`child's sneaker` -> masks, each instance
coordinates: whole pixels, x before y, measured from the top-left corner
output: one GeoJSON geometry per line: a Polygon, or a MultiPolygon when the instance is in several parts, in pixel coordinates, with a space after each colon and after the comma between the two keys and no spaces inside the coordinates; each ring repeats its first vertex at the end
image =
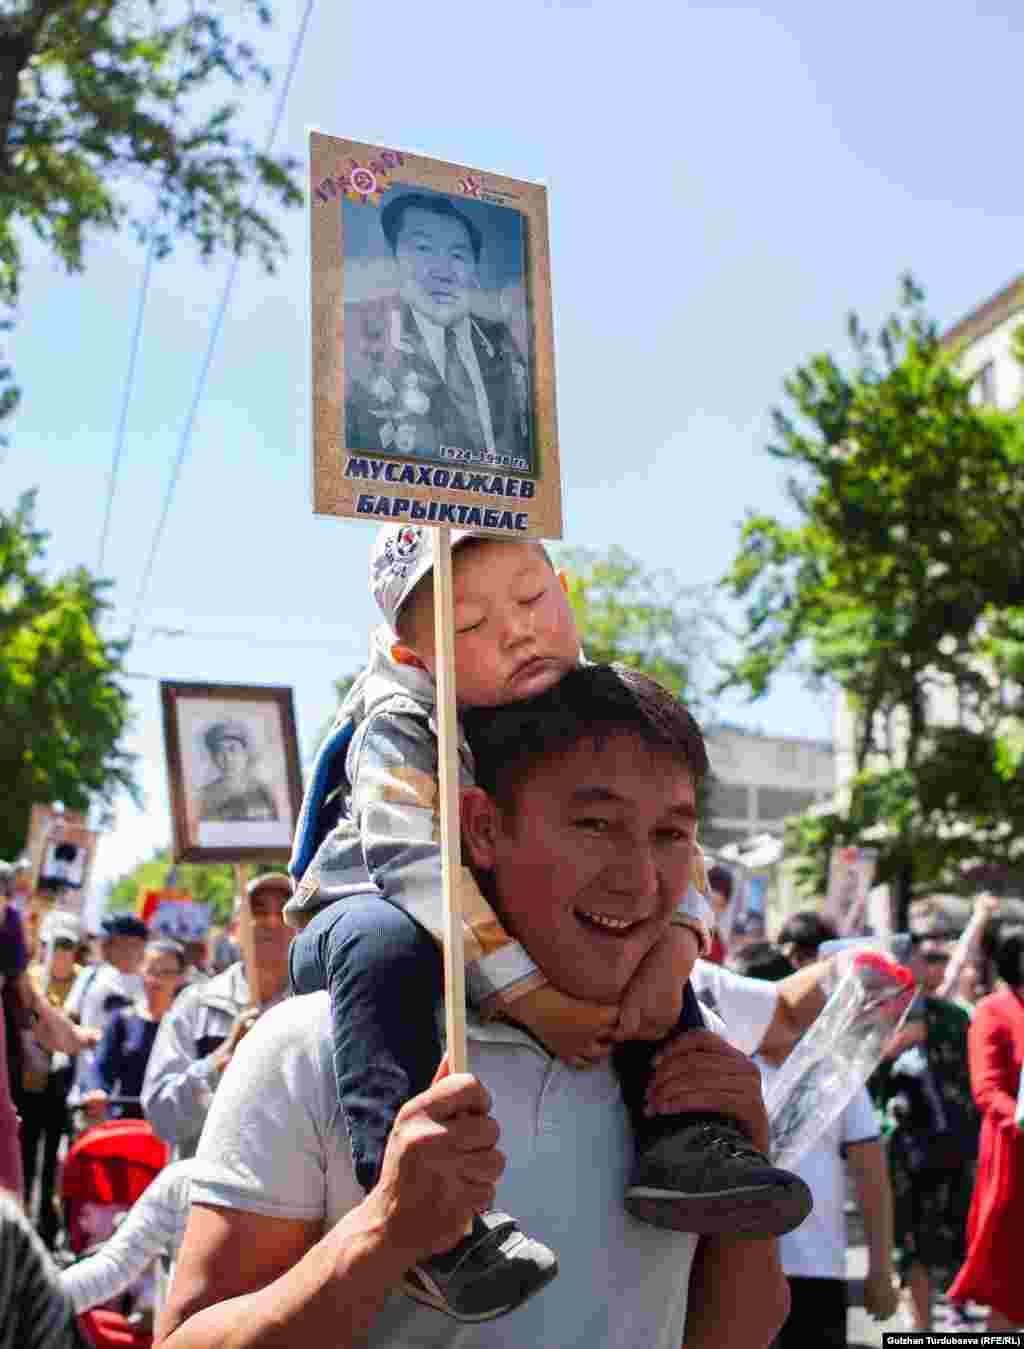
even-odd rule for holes
{"type": "Polygon", "coordinates": [[[632,1216],[655,1226],[700,1234],[732,1233],[750,1238],[779,1236],[798,1226],[810,1213],[814,1202],[808,1186],[796,1175],[773,1167],[768,1159],[753,1147],[739,1129],[716,1118],[693,1117],[693,1122],[655,1139],[639,1150],[625,1198],[625,1207],[632,1216]]]}
{"type": "Polygon", "coordinates": [[[498,1211],[489,1211],[475,1217],[471,1231],[452,1249],[413,1267],[405,1276],[401,1289],[410,1297],[433,1307],[461,1322],[479,1322],[496,1318],[513,1310],[550,1282],[558,1272],[557,1257],[546,1246],[522,1233],[512,1218],[498,1211]]]}

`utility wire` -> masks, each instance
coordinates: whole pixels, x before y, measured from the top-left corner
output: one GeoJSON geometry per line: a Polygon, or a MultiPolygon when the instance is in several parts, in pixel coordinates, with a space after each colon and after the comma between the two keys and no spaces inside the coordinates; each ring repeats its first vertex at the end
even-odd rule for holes
{"type": "Polygon", "coordinates": [[[142,628],[141,640],[146,641],[161,637],[170,638],[184,638],[197,640],[240,641],[250,646],[274,648],[302,648],[321,649],[343,639],[339,637],[326,637],[322,639],[301,639],[269,638],[238,632],[216,632],[164,627],[142,628]]]}
{"type": "MultiPolygon", "coordinates": [[[[137,593],[129,637],[133,638],[144,606],[156,559],[185,456],[190,445],[192,430],[239,267],[239,256],[236,252],[233,258],[216,313],[194,393],[182,432],[159,519],[137,593]]],[[[304,12],[294,40],[287,70],[278,97],[263,154],[269,154],[277,134],[283,115],[289,90],[298,62],[315,0],[306,0],[304,12]]]]}
{"type": "MultiPolygon", "coordinates": [[[[149,225],[147,249],[136,309],[136,315],[112,458],[105,509],[98,554],[97,574],[102,576],[119,471],[124,445],[128,412],[133,391],[144,316],[151,276],[157,248],[157,227],[165,208],[165,202],[159,197],[149,225]]],[[[170,118],[172,131],[176,130],[180,115],[180,102],[187,59],[188,43],[184,40],[180,57],[170,118]]]]}
{"type": "Polygon", "coordinates": [[[143,275],[139,291],[135,322],[115,441],[97,563],[97,574],[102,576],[119,469],[124,445],[127,416],[133,390],[144,313],[156,248],[156,225],[163,211],[162,205],[157,206],[151,222],[143,275]]]}

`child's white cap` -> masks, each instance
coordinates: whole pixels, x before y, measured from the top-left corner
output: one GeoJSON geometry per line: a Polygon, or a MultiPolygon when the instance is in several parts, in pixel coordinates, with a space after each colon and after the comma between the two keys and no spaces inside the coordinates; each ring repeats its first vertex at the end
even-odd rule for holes
{"type": "MultiPolygon", "coordinates": [[[[389,628],[395,632],[399,612],[420,580],[433,568],[434,552],[428,529],[415,525],[402,524],[387,524],[379,530],[371,551],[371,592],[389,628]]],[[[452,548],[474,535],[474,531],[451,529],[450,534],[452,548]]]]}

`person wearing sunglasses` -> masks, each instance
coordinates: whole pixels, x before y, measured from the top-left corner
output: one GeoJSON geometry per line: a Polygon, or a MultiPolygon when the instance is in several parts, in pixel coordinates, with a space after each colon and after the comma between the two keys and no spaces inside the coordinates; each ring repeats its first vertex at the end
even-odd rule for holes
{"type": "Polygon", "coordinates": [[[971,1094],[967,1057],[968,1013],[940,994],[949,957],[949,935],[937,930],[912,935],[908,962],[921,992],[871,1084],[876,1102],[885,1112],[894,1202],[896,1265],[906,1292],[908,1328],[919,1331],[931,1330],[933,1287],[946,1287],[964,1259],[966,1222],[973,1184],[973,1164],[977,1154],[979,1119],[971,1094]]]}

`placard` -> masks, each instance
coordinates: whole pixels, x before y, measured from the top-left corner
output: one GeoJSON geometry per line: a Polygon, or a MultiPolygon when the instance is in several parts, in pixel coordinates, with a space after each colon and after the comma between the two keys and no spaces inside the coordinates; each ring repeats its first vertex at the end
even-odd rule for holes
{"type": "Polygon", "coordinates": [[[38,891],[55,896],[63,896],[67,908],[69,900],[80,910],[82,897],[87,888],[98,841],[98,834],[87,827],[87,816],[79,812],[37,804],[31,809],[27,853],[31,868],[31,893],[38,891]]]}
{"type": "Polygon", "coordinates": [[[313,490],[315,513],[466,528],[510,538],[560,538],[562,526],[546,188],[481,170],[313,132],[310,139],[310,179],[313,490]]]}
{"type": "Polygon", "coordinates": [[[173,832],[173,861],[178,862],[287,861],[303,793],[291,688],[241,685],[162,682],[160,686],[173,832]]]}
{"type": "Polygon", "coordinates": [[[852,936],[864,934],[868,929],[867,902],[877,864],[877,850],[855,846],[842,846],[833,849],[830,860],[828,891],[825,906],[825,915],[835,924],[840,936],[852,936]]]}
{"type": "Polygon", "coordinates": [[[150,931],[151,936],[158,936],[184,943],[204,941],[210,926],[209,905],[197,901],[187,892],[153,889],[144,892],[140,915],[150,931]]]}

